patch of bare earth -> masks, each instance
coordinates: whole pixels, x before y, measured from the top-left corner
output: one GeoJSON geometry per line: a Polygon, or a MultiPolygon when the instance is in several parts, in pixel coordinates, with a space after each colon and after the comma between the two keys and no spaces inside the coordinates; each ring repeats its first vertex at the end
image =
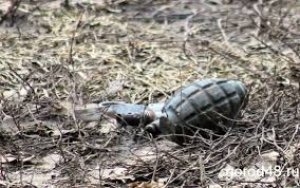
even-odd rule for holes
{"type": "Polygon", "coordinates": [[[217,0],[197,1],[193,0],[105,1],[39,1],[15,0],[13,1],[0,1],[0,108],[0,187],[130,187],[134,188],[175,187],[284,187],[299,186],[299,147],[299,124],[300,120],[299,93],[300,63],[299,59],[300,15],[300,1],[266,0],[217,0]],[[242,113],[242,119],[235,124],[237,128],[214,140],[196,137],[194,143],[186,147],[181,147],[163,138],[153,139],[146,136],[142,138],[140,128],[118,127],[110,120],[86,123],[78,121],[73,114],[74,106],[96,101],[117,100],[135,103],[149,103],[164,100],[181,86],[194,80],[210,77],[236,78],[243,81],[250,90],[249,104],[242,113]]]}

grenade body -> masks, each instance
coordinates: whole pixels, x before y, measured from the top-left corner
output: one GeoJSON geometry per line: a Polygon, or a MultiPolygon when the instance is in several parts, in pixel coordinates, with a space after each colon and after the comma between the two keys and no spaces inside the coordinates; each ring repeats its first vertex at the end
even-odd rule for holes
{"type": "Polygon", "coordinates": [[[168,135],[171,140],[179,144],[183,144],[186,140],[186,135],[193,135],[197,133],[202,133],[210,130],[214,133],[225,133],[227,127],[231,126],[232,122],[231,120],[236,118],[240,111],[247,103],[247,92],[246,88],[242,82],[236,80],[232,80],[216,78],[210,78],[212,79],[197,80],[179,90],[165,103],[154,103],[147,105],[108,101],[97,104],[93,104],[91,107],[87,107],[75,109],[75,116],[79,119],[87,121],[98,121],[103,115],[116,118],[119,124],[126,125],[137,126],[141,124],[146,126],[145,130],[155,135],[161,134],[168,135]]]}
{"type": "Polygon", "coordinates": [[[223,79],[205,79],[203,80],[198,80],[177,91],[172,98],[168,100],[163,108],[164,117],[162,117],[158,120],[152,123],[152,126],[156,126],[154,129],[161,133],[170,135],[172,140],[178,143],[184,142],[184,135],[193,135],[197,132],[200,133],[204,130],[210,130],[216,133],[224,133],[224,128],[222,125],[230,126],[231,120],[236,118],[240,111],[246,104],[247,91],[244,85],[240,81],[223,79]],[[178,135],[183,135],[182,138],[178,135]]]}

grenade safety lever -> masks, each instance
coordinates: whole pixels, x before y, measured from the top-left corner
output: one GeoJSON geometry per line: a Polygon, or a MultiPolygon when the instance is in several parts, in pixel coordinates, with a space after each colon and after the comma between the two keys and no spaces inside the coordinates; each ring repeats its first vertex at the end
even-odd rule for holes
{"type": "Polygon", "coordinates": [[[155,103],[148,105],[138,104],[134,104],[122,102],[114,101],[105,101],[107,102],[102,102],[98,104],[89,104],[85,106],[75,108],[75,118],[85,121],[97,121],[104,117],[108,117],[116,119],[119,124],[123,126],[128,125],[133,126],[137,126],[141,124],[146,125],[154,121],[161,113],[164,103],[155,103]]]}

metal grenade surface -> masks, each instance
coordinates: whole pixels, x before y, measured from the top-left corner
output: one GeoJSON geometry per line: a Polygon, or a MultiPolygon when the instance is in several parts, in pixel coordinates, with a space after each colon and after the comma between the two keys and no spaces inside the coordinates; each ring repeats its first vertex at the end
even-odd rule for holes
{"type": "Polygon", "coordinates": [[[234,80],[220,79],[205,79],[203,80],[198,80],[183,88],[176,92],[173,97],[168,100],[164,106],[163,111],[166,115],[168,122],[164,119],[164,123],[160,122],[157,128],[163,133],[172,134],[193,134],[196,130],[203,129],[209,129],[215,131],[223,130],[217,125],[221,121],[227,122],[229,121],[237,116],[241,108],[244,107],[247,91],[242,82],[234,80]]]}

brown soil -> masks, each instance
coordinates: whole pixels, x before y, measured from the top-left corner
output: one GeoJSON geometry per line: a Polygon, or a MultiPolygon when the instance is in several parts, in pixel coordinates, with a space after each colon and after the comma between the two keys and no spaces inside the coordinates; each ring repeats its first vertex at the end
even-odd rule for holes
{"type": "Polygon", "coordinates": [[[278,187],[299,186],[300,139],[298,130],[300,119],[299,89],[300,71],[299,39],[300,33],[300,2],[289,0],[202,0],[156,0],[138,1],[134,0],[104,1],[65,1],[61,0],[43,1],[16,0],[0,2],[0,140],[0,183],[1,187],[159,187],[278,187]],[[194,80],[211,77],[233,78],[243,81],[250,90],[249,102],[242,114],[242,119],[235,124],[242,129],[233,130],[215,140],[196,138],[194,143],[186,147],[181,147],[163,138],[159,139],[141,138],[141,129],[132,127],[116,128],[110,121],[96,122],[80,122],[72,115],[74,106],[98,101],[113,100],[135,103],[149,103],[164,100],[172,95],[176,89],[194,80]],[[275,167],[284,170],[276,175],[266,173],[260,177],[238,176],[225,177],[222,173],[229,169],[233,172],[268,165],[275,171],[275,167]]]}

